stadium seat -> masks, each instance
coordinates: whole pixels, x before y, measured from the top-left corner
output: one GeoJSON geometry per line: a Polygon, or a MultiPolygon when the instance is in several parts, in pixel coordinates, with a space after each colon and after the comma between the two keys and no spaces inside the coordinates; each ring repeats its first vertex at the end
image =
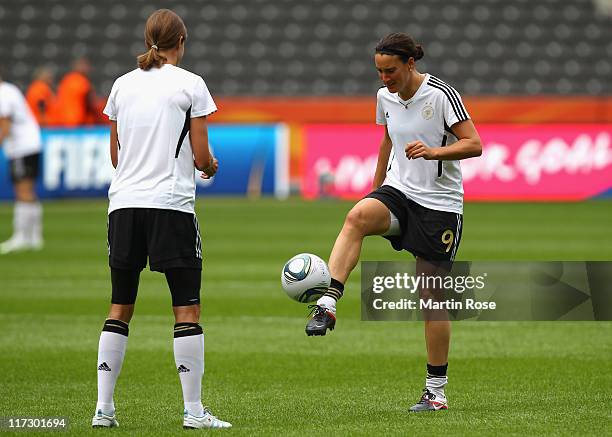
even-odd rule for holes
{"type": "MultiPolygon", "coordinates": [[[[512,93],[517,94],[611,94],[612,18],[598,15],[592,0],[534,2],[527,0],[517,0],[510,3],[499,0],[464,0],[457,2],[434,0],[429,2],[366,0],[328,2],[323,0],[221,0],[217,2],[170,0],[163,5],[173,9],[184,18],[189,30],[185,67],[203,75],[214,95],[371,95],[379,86],[372,58],[374,46],[381,37],[392,31],[407,31],[423,44],[426,54],[419,67],[443,78],[462,92],[472,94],[512,93]]],[[[93,65],[92,80],[99,94],[107,94],[116,76],[135,67],[135,56],[143,52],[143,24],[156,6],[143,0],[98,2],[91,0],[0,0],[1,37],[0,56],[11,61],[5,65],[7,78],[25,89],[36,67],[43,63],[53,63],[59,76],[67,71],[74,57],[87,56],[93,65]]]]}

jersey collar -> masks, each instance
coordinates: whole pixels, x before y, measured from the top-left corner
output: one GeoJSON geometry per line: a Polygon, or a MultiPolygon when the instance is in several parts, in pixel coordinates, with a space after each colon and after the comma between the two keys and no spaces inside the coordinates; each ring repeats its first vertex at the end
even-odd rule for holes
{"type": "Polygon", "coordinates": [[[422,93],[425,87],[426,82],[429,80],[430,75],[426,72],[425,75],[424,79],[415,93],[410,99],[406,100],[401,99],[400,95],[399,97],[399,92],[393,94],[395,95],[396,101],[407,109],[422,93]]]}

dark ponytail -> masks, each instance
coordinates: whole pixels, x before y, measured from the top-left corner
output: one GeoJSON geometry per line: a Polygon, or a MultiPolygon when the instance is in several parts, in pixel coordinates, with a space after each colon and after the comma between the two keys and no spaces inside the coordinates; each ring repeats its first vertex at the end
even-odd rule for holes
{"type": "Polygon", "coordinates": [[[393,55],[399,56],[403,63],[406,63],[412,57],[416,61],[420,60],[424,55],[424,51],[421,44],[416,44],[413,38],[406,33],[396,32],[397,33],[392,33],[380,40],[375,49],[375,53],[393,55]]]}
{"type": "Polygon", "coordinates": [[[421,44],[418,44],[414,47],[416,47],[416,53],[414,57],[415,61],[420,60],[424,55],[424,51],[421,44]]]}

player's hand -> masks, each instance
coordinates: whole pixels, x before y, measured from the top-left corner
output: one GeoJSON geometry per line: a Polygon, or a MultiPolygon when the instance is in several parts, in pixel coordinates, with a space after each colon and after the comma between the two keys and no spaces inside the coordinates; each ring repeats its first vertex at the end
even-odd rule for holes
{"type": "Polygon", "coordinates": [[[215,175],[218,169],[219,164],[217,159],[213,157],[211,161],[211,163],[208,168],[204,169],[202,175],[201,173],[201,178],[204,179],[209,179],[215,175]]]}
{"type": "Polygon", "coordinates": [[[420,141],[414,141],[407,144],[405,149],[406,157],[409,159],[423,158],[427,160],[431,160],[436,159],[435,154],[435,149],[429,147],[420,141]]]}

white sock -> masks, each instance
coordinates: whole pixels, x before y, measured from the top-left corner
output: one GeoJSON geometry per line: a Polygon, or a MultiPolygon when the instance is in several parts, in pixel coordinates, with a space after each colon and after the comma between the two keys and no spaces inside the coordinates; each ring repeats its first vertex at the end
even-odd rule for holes
{"type": "Polygon", "coordinates": [[[189,414],[200,417],[204,414],[201,399],[202,378],[204,373],[204,337],[201,327],[195,323],[177,323],[175,326],[174,351],[175,361],[182,388],[185,409],[189,414]]]}
{"type": "Polygon", "coordinates": [[[440,397],[446,400],[444,389],[448,382],[448,377],[446,376],[441,377],[437,376],[428,375],[426,378],[426,388],[432,393],[436,395],[436,397],[440,397]]]}
{"type": "Polygon", "coordinates": [[[317,300],[317,305],[322,306],[334,313],[336,313],[336,305],[337,301],[333,297],[327,296],[323,296],[317,300]]]}
{"type": "Polygon", "coordinates": [[[34,243],[38,243],[42,242],[42,206],[40,202],[36,201],[34,202],[29,202],[27,209],[27,228],[25,231],[29,242],[34,243]]]}
{"type": "Polygon", "coordinates": [[[28,226],[28,218],[29,204],[28,202],[16,201],[14,206],[13,217],[13,238],[26,239],[26,233],[28,226]]]}
{"type": "Polygon", "coordinates": [[[98,354],[98,398],[96,407],[96,411],[101,410],[106,414],[113,415],[115,410],[113,396],[117,379],[120,373],[126,350],[128,337],[127,334],[127,324],[121,321],[108,319],[105,323],[105,327],[100,336],[98,354]],[[109,331],[106,329],[114,329],[114,332],[109,331]],[[116,332],[125,332],[125,334],[116,332]]]}
{"type": "Polygon", "coordinates": [[[42,241],[42,207],[40,202],[36,201],[32,202],[20,202],[20,214],[22,215],[21,224],[22,233],[26,241],[33,244],[40,244],[42,241]]]}

